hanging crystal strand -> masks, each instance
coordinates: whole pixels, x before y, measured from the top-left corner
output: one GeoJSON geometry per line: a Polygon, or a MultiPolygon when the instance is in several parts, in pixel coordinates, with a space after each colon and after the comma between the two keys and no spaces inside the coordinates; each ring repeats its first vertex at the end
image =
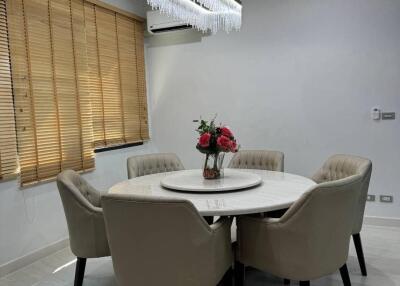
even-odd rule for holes
{"type": "Polygon", "coordinates": [[[221,11],[225,9],[230,9],[238,11],[241,9],[241,5],[237,2],[234,0],[198,0],[199,3],[210,9],[214,11],[221,11]]]}
{"type": "Polygon", "coordinates": [[[171,0],[167,1],[163,0],[148,0],[148,4],[152,6],[153,8],[158,9],[163,13],[167,14],[173,18],[186,22],[190,24],[201,31],[206,32],[209,28],[205,25],[206,23],[202,19],[205,17],[202,14],[202,8],[190,1],[183,1],[171,0]]]}
{"type": "Polygon", "coordinates": [[[189,24],[200,31],[205,32],[209,30],[214,34],[219,30],[224,30],[228,33],[233,30],[239,30],[241,26],[241,5],[232,0],[198,0],[202,4],[212,10],[208,11],[204,9],[190,0],[148,0],[148,4],[154,8],[159,10],[163,13],[167,14],[174,18],[189,24]]]}
{"type": "Polygon", "coordinates": [[[241,26],[241,14],[242,6],[234,0],[198,0],[199,4],[200,3],[214,12],[218,13],[218,17],[220,17],[219,22],[219,29],[223,29],[227,32],[230,32],[232,30],[239,30],[241,26]]]}

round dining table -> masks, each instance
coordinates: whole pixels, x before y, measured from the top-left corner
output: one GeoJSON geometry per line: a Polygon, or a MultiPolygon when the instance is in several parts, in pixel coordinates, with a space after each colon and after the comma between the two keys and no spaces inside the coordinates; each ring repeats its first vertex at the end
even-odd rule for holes
{"type": "Polygon", "coordinates": [[[205,217],[218,216],[233,216],[266,212],[284,209],[288,208],[306,192],[317,183],[308,178],[301,176],[288,173],[261,170],[245,169],[224,169],[225,175],[221,178],[212,182],[202,178],[202,170],[186,170],[153,174],[138,177],[123,181],[110,188],[109,192],[115,194],[125,194],[154,197],[175,198],[184,199],[190,201],[196,208],[200,214],[205,217]],[[206,191],[202,192],[196,189],[192,191],[188,189],[178,191],[166,188],[162,186],[162,182],[169,176],[174,176],[184,174],[197,175],[198,178],[197,185],[202,184],[206,187],[206,191]],[[260,180],[259,184],[243,189],[232,191],[224,191],[224,188],[218,188],[224,185],[224,181],[231,180],[243,172],[248,172],[259,176],[260,180]],[[215,192],[210,188],[210,184],[216,184],[215,192]]]}

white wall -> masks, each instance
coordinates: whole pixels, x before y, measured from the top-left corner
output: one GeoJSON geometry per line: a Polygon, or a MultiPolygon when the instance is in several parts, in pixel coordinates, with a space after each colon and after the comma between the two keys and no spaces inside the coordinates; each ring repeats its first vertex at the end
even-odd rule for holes
{"type": "Polygon", "coordinates": [[[201,115],[209,117],[218,112],[218,120],[228,124],[235,130],[243,149],[260,148],[283,150],[286,156],[286,171],[310,176],[330,154],[337,153],[347,153],[361,155],[372,159],[374,164],[370,193],[395,195],[395,204],[370,203],[366,214],[374,216],[400,217],[399,163],[400,159],[400,118],[395,121],[377,122],[370,121],[370,108],[377,105],[388,111],[400,112],[400,0],[339,0],[331,1],[309,0],[246,0],[244,4],[243,27],[240,33],[223,34],[197,39],[194,35],[182,34],[150,39],[148,49],[149,91],[152,104],[153,141],[160,150],[176,150],[187,167],[200,167],[202,158],[195,150],[195,126],[191,121],[201,115]]]}
{"type": "MultiPolygon", "coordinates": [[[[0,268],[11,261],[27,255],[53,244],[68,237],[66,222],[64,213],[59,195],[56,186],[54,182],[23,189],[19,189],[18,181],[0,182],[0,268]]],[[[152,143],[148,143],[141,146],[134,147],[102,153],[96,155],[96,170],[83,176],[96,187],[102,190],[106,190],[113,185],[127,178],[126,163],[127,157],[138,154],[151,153],[158,151],[152,143]]],[[[141,0],[107,0],[108,3],[118,7],[137,14],[141,16],[145,16],[145,1],[141,0]]],[[[149,119],[151,126],[151,116],[149,119]]]]}
{"type": "MultiPolygon", "coordinates": [[[[64,212],[55,182],[39,185],[21,190],[19,189],[17,181],[8,181],[10,182],[0,183],[0,266],[6,263],[53,244],[68,237],[68,234],[64,212]]],[[[129,156],[140,154],[156,152],[156,150],[152,144],[149,143],[142,146],[133,147],[129,148],[96,154],[96,171],[85,174],[84,176],[91,184],[100,190],[106,190],[116,183],[127,179],[126,160],[129,156]]]]}
{"type": "MultiPolygon", "coordinates": [[[[279,149],[286,153],[286,171],[310,176],[328,155],[338,152],[354,153],[371,158],[375,166],[371,192],[376,194],[385,193],[396,195],[394,205],[373,204],[368,207],[368,215],[400,217],[397,162],[400,158],[399,120],[376,123],[369,120],[369,109],[377,104],[386,109],[398,112],[400,107],[400,38],[397,33],[400,22],[400,2],[396,0],[339,0],[331,1],[309,0],[247,0],[244,4],[244,24],[241,32],[200,38],[194,33],[149,40],[147,52],[147,66],[150,115],[153,139],[151,144],[97,155],[95,171],[84,176],[99,189],[105,189],[126,177],[125,161],[128,155],[162,151],[177,151],[187,167],[200,167],[202,158],[194,148],[196,137],[192,120],[202,115],[211,116],[218,111],[218,119],[232,126],[244,148],[258,148],[279,149]]],[[[19,191],[16,181],[0,183],[0,265],[51,244],[67,236],[66,222],[54,182],[19,191]]],[[[144,16],[144,1],[124,0],[106,0],[111,4],[144,16]]]]}
{"type": "Polygon", "coordinates": [[[146,1],[144,0],[102,0],[102,1],[119,8],[133,13],[139,16],[144,17],[145,17],[146,12],[147,8],[146,1]]]}

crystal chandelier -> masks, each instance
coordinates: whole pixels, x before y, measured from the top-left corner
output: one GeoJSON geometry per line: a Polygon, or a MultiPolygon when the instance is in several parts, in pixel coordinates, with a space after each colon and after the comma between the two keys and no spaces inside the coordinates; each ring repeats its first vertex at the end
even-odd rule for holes
{"type": "Polygon", "coordinates": [[[147,0],[149,5],[155,9],[158,9],[162,12],[174,18],[189,24],[203,32],[211,31],[214,35],[218,30],[223,30],[228,33],[233,30],[240,31],[241,23],[241,14],[242,6],[234,0],[197,0],[193,1],[189,0],[147,0]]]}

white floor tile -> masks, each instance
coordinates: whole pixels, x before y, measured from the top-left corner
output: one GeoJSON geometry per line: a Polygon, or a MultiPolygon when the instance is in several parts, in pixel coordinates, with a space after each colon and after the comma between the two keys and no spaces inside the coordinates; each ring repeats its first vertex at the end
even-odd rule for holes
{"type": "MultiPolygon", "coordinates": [[[[348,264],[350,274],[353,286],[400,286],[400,228],[394,228],[371,226],[365,226],[362,234],[362,238],[367,264],[367,268],[369,276],[366,278],[361,276],[354,248],[355,247],[351,246],[348,264]]],[[[69,263],[76,259],[68,248],[66,248],[4,277],[0,279],[0,286],[73,286],[75,263],[69,263]]],[[[102,258],[100,259],[88,259],[84,282],[84,286],[117,286],[114,275],[111,258],[102,258]]],[[[283,285],[282,280],[251,268],[247,273],[246,286],[250,286],[283,285]]],[[[320,286],[343,286],[339,273],[335,273],[332,275],[318,280],[312,281],[311,285],[320,286]]],[[[291,284],[297,286],[297,282],[291,284]]]]}

